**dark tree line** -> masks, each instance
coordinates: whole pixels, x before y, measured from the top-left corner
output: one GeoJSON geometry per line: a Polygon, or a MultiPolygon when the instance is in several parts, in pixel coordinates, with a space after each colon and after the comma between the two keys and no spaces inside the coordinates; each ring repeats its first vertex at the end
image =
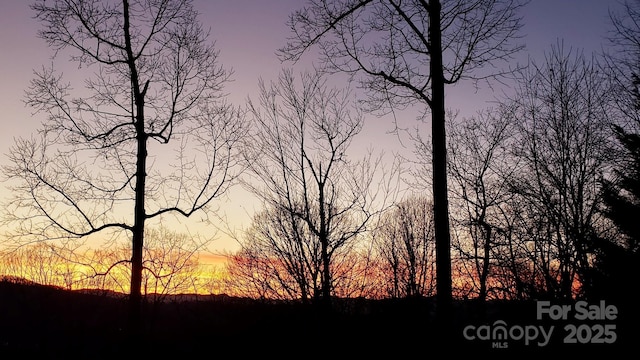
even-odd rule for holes
{"type": "MultiPolygon", "coordinates": [[[[629,187],[629,180],[615,180],[616,168],[622,159],[629,159],[630,150],[621,151],[616,138],[633,137],[615,124],[633,123],[636,110],[628,108],[636,93],[634,83],[619,82],[624,77],[610,66],[626,63],[606,56],[588,55],[559,41],[540,59],[514,71],[513,95],[503,99],[497,107],[480,111],[476,117],[461,119],[447,118],[447,155],[452,241],[451,264],[457,281],[451,292],[457,297],[525,299],[544,297],[557,298],[596,297],[596,281],[606,274],[604,259],[623,249],[627,255],[634,251],[632,245],[623,246],[615,213],[606,209],[619,194],[622,185],[629,187]]],[[[437,231],[425,231],[438,221],[420,207],[425,205],[419,197],[410,196],[379,218],[373,231],[358,239],[361,244],[374,244],[371,251],[358,253],[361,261],[376,269],[366,275],[377,276],[379,281],[364,280],[364,284],[389,289],[382,297],[429,296],[438,293],[431,286],[440,265],[429,244],[437,244],[437,231]]],[[[368,13],[365,7],[375,2],[357,2],[346,4],[327,2],[313,2],[308,10],[334,9],[316,22],[304,16],[304,11],[293,15],[292,24],[301,38],[284,52],[296,59],[308,46],[319,45],[329,69],[367,75],[362,81],[372,93],[365,103],[372,111],[375,102],[373,100],[383,83],[388,97],[392,89],[411,91],[394,81],[383,69],[384,62],[372,62],[371,58],[381,59],[384,54],[367,52],[359,48],[359,37],[348,37],[363,28],[336,25],[342,22],[353,25],[360,16],[376,16],[390,12],[368,13]],[[336,26],[321,33],[321,24],[336,26]]],[[[433,184],[436,171],[432,141],[418,138],[416,153],[425,166],[425,172],[415,174],[427,184],[433,184]]],[[[627,50],[633,44],[627,34],[628,40],[622,47],[627,50]]],[[[389,9],[401,11],[389,1],[389,9]]],[[[400,45],[390,42],[389,49],[400,45]]],[[[618,23],[618,35],[623,34],[618,23]]],[[[623,169],[634,169],[630,164],[623,169]]]]}

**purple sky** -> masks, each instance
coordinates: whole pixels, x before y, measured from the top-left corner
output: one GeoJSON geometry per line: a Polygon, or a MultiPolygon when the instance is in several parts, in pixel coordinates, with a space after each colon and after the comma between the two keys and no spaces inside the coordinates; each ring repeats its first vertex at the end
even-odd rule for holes
{"type": "MultiPolygon", "coordinates": [[[[303,4],[303,0],[195,0],[195,6],[201,13],[201,19],[206,27],[211,27],[213,40],[220,51],[222,65],[233,68],[235,82],[225,89],[232,94],[231,100],[240,104],[248,95],[255,94],[259,77],[269,80],[275,78],[282,66],[274,54],[275,49],[283,45],[288,34],[285,22],[289,13],[303,4]]],[[[31,116],[29,110],[22,103],[24,92],[32,76],[32,70],[48,64],[51,53],[44,42],[35,36],[39,24],[33,20],[28,0],[0,0],[0,110],[3,128],[0,134],[0,165],[5,163],[5,156],[15,137],[27,137],[39,128],[41,118],[31,116]]],[[[566,45],[585,50],[585,54],[599,50],[606,34],[609,7],[619,8],[618,0],[533,0],[526,6],[524,15],[526,52],[522,54],[524,60],[528,56],[541,60],[544,52],[559,39],[563,39],[566,45]]],[[[458,86],[448,89],[447,107],[461,109],[463,114],[470,114],[487,106],[484,102],[493,96],[486,91],[478,94],[468,87],[458,86]]],[[[389,121],[371,118],[358,142],[361,146],[387,144],[391,152],[398,146],[396,137],[385,133],[393,127],[389,121]]],[[[248,217],[246,213],[254,210],[251,205],[237,201],[222,207],[229,210],[229,216],[237,219],[246,226],[248,217]]],[[[218,242],[220,248],[228,249],[233,247],[232,242],[218,242]]],[[[5,190],[0,182],[0,197],[5,190]]]]}

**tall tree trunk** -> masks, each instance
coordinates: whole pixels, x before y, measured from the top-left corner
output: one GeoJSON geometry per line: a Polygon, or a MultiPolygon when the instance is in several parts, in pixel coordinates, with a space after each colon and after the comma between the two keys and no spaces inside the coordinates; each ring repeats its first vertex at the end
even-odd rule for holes
{"type": "MultiPolygon", "coordinates": [[[[137,141],[138,145],[135,194],[135,217],[132,238],[131,276],[130,293],[130,307],[131,325],[135,328],[140,327],[141,317],[141,303],[142,295],[141,290],[143,262],[144,229],[145,221],[145,192],[147,145],[146,137],[143,130],[142,134],[139,133],[137,141]]],[[[141,108],[137,114],[142,114],[143,110],[141,108]]],[[[143,121],[138,120],[142,125],[143,121]]],[[[138,126],[143,128],[143,125],[138,126]]]]}
{"type": "Polygon", "coordinates": [[[144,113],[145,95],[148,85],[148,81],[142,91],[132,48],[129,18],[129,5],[127,0],[123,0],[125,42],[126,46],[135,110],[135,121],[137,152],[134,217],[134,225],[132,231],[132,252],[131,263],[130,306],[130,325],[134,342],[139,339],[141,327],[141,305],[142,295],[141,291],[144,236],[144,227],[146,218],[145,207],[145,192],[147,149],[147,135],[145,131],[145,117],[144,113]]]}
{"type": "Polygon", "coordinates": [[[436,315],[440,324],[444,326],[450,323],[452,300],[452,289],[448,203],[445,116],[445,108],[444,75],[442,53],[441,30],[441,3],[437,0],[430,0],[429,5],[429,37],[431,62],[430,68],[432,91],[432,101],[431,105],[432,121],[433,173],[434,224],[436,247],[437,287],[436,301],[437,307],[436,315]]]}

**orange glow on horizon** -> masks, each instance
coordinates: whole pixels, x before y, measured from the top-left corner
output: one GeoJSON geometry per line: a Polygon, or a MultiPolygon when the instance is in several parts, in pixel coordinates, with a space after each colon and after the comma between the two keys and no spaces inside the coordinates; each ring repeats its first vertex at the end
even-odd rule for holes
{"type": "MultiPolygon", "coordinates": [[[[130,256],[126,247],[111,249],[91,249],[78,252],[44,243],[40,243],[24,247],[16,251],[0,251],[0,279],[22,279],[39,284],[55,286],[69,290],[105,290],[128,294],[130,286],[130,270],[129,263],[123,260],[130,256]]],[[[225,294],[230,296],[259,297],[255,291],[261,276],[269,274],[256,273],[253,267],[250,274],[234,271],[234,264],[247,260],[240,254],[226,255],[209,252],[191,253],[178,251],[161,253],[156,250],[148,250],[145,271],[143,271],[142,295],[183,295],[195,294],[200,295],[225,294]]],[[[385,292],[385,284],[379,281],[384,278],[384,266],[368,260],[363,266],[348,267],[342,278],[353,286],[361,287],[366,284],[367,289],[355,295],[373,298],[383,298],[391,296],[385,292]]],[[[458,261],[454,261],[452,274],[453,296],[458,299],[474,298],[477,294],[477,283],[458,261]]],[[[501,281],[501,277],[487,279],[488,288],[497,288],[510,285],[501,281]]],[[[354,289],[347,284],[344,288],[335,288],[336,296],[354,296],[349,291],[354,289]]],[[[573,293],[578,294],[581,290],[581,279],[575,278],[573,282],[573,293]]],[[[353,258],[349,263],[358,263],[359,259],[353,258]]],[[[435,292],[431,291],[424,296],[434,296],[435,292]]],[[[490,298],[495,298],[497,294],[491,294],[490,298]]],[[[340,274],[340,268],[333,269],[340,274]]]]}
{"type": "Polygon", "coordinates": [[[207,252],[203,252],[198,255],[199,263],[203,265],[223,266],[227,264],[228,260],[227,256],[218,254],[212,254],[207,252]]]}
{"type": "MultiPolygon", "coordinates": [[[[15,251],[0,251],[0,279],[23,280],[40,284],[54,286],[69,290],[80,290],[87,289],[112,291],[128,294],[130,282],[130,268],[128,262],[122,260],[129,256],[126,248],[104,250],[90,249],[79,252],[75,252],[43,243],[22,247],[15,251]]],[[[207,295],[228,292],[224,287],[226,256],[208,253],[198,253],[191,257],[181,257],[179,253],[165,254],[163,261],[146,261],[146,268],[143,272],[142,292],[147,295],[156,294],[166,295],[187,294],[207,295]]]]}

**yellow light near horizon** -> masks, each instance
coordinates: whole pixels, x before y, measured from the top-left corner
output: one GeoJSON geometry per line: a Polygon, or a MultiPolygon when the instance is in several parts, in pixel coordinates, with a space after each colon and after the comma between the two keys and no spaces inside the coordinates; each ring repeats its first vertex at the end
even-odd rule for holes
{"type": "Polygon", "coordinates": [[[226,256],[217,254],[213,254],[206,252],[202,252],[198,254],[199,263],[203,265],[207,265],[222,266],[226,265],[228,259],[226,256]]]}
{"type": "MultiPolygon", "coordinates": [[[[22,279],[44,285],[56,286],[69,290],[105,290],[128,294],[130,287],[130,268],[127,262],[120,263],[112,258],[103,257],[102,250],[89,249],[77,254],[67,252],[63,258],[46,244],[37,244],[14,252],[0,252],[0,279],[22,279]]],[[[195,254],[190,266],[173,268],[169,266],[161,269],[157,279],[148,269],[143,272],[143,294],[162,294],[166,295],[191,294],[209,295],[222,293],[225,278],[224,267],[227,257],[209,253],[195,254]]],[[[122,253],[119,258],[127,255],[122,253]]]]}

